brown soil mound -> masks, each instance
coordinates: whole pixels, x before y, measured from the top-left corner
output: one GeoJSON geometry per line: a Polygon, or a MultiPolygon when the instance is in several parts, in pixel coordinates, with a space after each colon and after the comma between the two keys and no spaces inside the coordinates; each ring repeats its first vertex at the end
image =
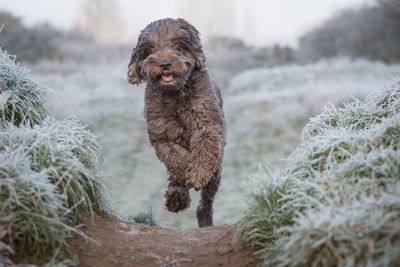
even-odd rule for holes
{"type": "Polygon", "coordinates": [[[77,252],[79,260],[81,266],[94,266],[98,267],[105,266],[255,266],[255,259],[250,255],[251,251],[241,243],[234,243],[233,236],[236,225],[226,225],[195,229],[164,228],[97,218],[89,221],[83,231],[87,236],[96,241],[91,241],[79,236],[73,239],[70,245],[77,252]]]}

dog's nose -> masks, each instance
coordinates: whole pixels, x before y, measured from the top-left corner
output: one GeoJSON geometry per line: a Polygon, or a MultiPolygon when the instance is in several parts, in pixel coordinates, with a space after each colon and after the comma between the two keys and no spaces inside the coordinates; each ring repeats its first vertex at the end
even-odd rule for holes
{"type": "Polygon", "coordinates": [[[158,65],[162,70],[169,70],[171,68],[172,62],[168,60],[163,60],[159,62],[158,65]]]}

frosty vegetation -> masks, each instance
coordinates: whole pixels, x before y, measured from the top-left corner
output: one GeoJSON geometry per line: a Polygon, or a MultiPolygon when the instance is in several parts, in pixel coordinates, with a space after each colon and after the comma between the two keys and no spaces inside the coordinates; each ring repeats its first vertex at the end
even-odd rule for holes
{"type": "Polygon", "coordinates": [[[18,126],[22,123],[26,123],[31,125],[41,123],[47,115],[47,107],[46,98],[48,94],[47,90],[31,79],[31,77],[27,74],[27,70],[21,67],[17,67],[14,63],[14,58],[12,58],[2,51],[1,50],[0,59],[0,107],[1,105],[0,116],[5,120],[11,122],[18,126]]]}
{"type": "Polygon", "coordinates": [[[7,242],[0,242],[0,251],[11,256],[17,253],[24,253],[32,258],[51,259],[53,263],[70,257],[66,241],[74,232],[80,234],[80,231],[72,226],[82,221],[81,213],[92,214],[96,211],[103,211],[107,209],[107,203],[103,195],[104,190],[98,179],[101,174],[102,152],[94,135],[72,118],[61,120],[57,120],[48,115],[46,100],[47,90],[32,80],[28,72],[14,63],[12,58],[0,49],[0,95],[1,99],[0,136],[0,226],[7,232],[7,242]]]}
{"type": "Polygon", "coordinates": [[[331,107],[309,121],[303,130],[301,143],[290,157],[292,162],[289,167],[272,172],[268,169],[259,172],[250,182],[250,186],[253,190],[249,200],[250,206],[240,224],[241,236],[256,249],[256,253],[265,265],[281,266],[393,266],[400,261],[400,181],[400,80],[383,95],[370,97],[365,102],[355,101],[340,108],[331,107]]]}

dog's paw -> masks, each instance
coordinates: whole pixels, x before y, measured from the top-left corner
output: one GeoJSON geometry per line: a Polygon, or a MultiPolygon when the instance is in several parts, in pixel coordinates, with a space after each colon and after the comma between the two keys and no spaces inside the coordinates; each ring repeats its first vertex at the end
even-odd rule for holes
{"type": "Polygon", "coordinates": [[[181,186],[169,186],[165,194],[166,202],[165,204],[168,210],[176,213],[185,209],[189,207],[190,203],[190,195],[188,189],[185,188],[181,186]]]}

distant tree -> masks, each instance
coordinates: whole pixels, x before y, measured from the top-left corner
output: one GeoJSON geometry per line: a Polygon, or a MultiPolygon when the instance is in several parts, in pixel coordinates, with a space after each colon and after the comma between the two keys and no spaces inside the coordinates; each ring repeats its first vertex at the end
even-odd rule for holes
{"type": "Polygon", "coordinates": [[[117,0],[84,0],[81,5],[80,12],[76,20],[75,26],[76,30],[80,31],[90,36],[94,36],[97,41],[108,44],[113,44],[121,40],[124,36],[125,29],[123,20],[121,19],[120,8],[117,0]]]}
{"type": "Polygon", "coordinates": [[[234,14],[236,13],[237,4],[233,1],[229,0],[208,0],[196,1],[178,0],[177,5],[177,17],[190,18],[190,22],[200,31],[203,40],[208,40],[212,38],[235,36],[237,33],[237,25],[234,14]],[[221,18],[223,18],[223,22],[221,24],[221,18]]]}
{"type": "Polygon", "coordinates": [[[9,54],[18,54],[18,60],[25,61],[34,62],[44,58],[54,58],[58,56],[57,39],[61,33],[56,30],[48,24],[46,23],[39,24],[29,28],[24,25],[23,24],[20,18],[16,17],[8,12],[0,11],[0,26],[3,25],[2,31],[0,33],[0,46],[3,50],[7,50],[9,54]]]}
{"type": "Polygon", "coordinates": [[[400,61],[400,0],[376,0],[375,4],[370,6],[365,6],[358,9],[345,10],[319,27],[307,33],[300,38],[300,45],[297,53],[297,57],[301,62],[314,61],[322,58],[340,56],[347,56],[355,58],[367,58],[373,60],[381,60],[385,62],[391,63],[400,61]]]}
{"type": "Polygon", "coordinates": [[[385,25],[381,25],[383,26],[385,42],[386,56],[391,59],[395,59],[395,61],[400,61],[400,0],[377,0],[379,6],[382,19],[385,21],[385,25]]]}

